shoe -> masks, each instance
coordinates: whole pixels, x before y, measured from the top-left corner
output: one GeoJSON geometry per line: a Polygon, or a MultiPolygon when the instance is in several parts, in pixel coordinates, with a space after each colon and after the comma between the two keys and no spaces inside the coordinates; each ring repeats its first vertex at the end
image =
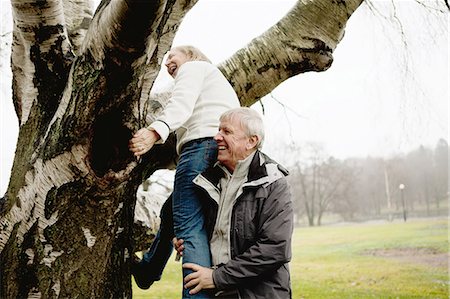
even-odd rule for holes
{"type": "Polygon", "coordinates": [[[144,289],[145,290],[149,288],[154,282],[148,272],[145,268],[145,263],[147,263],[143,260],[139,260],[136,256],[133,260],[132,258],[131,267],[131,273],[133,276],[136,283],[140,289],[144,289]]]}

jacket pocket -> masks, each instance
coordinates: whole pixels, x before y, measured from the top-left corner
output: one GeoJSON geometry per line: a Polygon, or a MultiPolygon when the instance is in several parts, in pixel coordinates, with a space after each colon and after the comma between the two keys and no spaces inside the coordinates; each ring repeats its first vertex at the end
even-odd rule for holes
{"type": "Polygon", "coordinates": [[[243,198],[239,203],[239,205],[236,209],[236,228],[238,229],[237,233],[238,237],[242,242],[248,244],[253,242],[256,238],[257,229],[256,226],[256,213],[257,209],[256,202],[254,198],[243,198]]]}

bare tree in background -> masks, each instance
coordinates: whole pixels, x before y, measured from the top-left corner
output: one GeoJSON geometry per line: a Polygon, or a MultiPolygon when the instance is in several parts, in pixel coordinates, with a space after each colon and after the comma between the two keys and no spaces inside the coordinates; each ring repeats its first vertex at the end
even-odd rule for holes
{"type": "Polygon", "coordinates": [[[429,217],[431,208],[433,194],[432,193],[433,188],[432,184],[433,174],[433,152],[431,149],[420,146],[419,148],[413,151],[408,154],[407,158],[409,162],[408,167],[411,173],[410,178],[411,182],[405,189],[405,191],[409,191],[408,195],[413,195],[417,196],[420,201],[419,201],[422,205],[425,204],[426,210],[426,215],[429,217]]]}
{"type": "Polygon", "coordinates": [[[310,145],[306,144],[288,148],[288,152],[295,153],[297,160],[291,164],[287,164],[290,172],[288,179],[292,189],[297,225],[303,224],[302,218],[306,218],[306,223],[311,226],[320,225],[325,215],[327,221],[365,221],[373,219],[385,219],[392,220],[402,218],[404,207],[410,217],[444,216],[448,214],[446,202],[448,198],[448,158],[449,148],[447,142],[441,138],[434,150],[430,148],[420,147],[405,154],[398,154],[388,158],[354,158],[343,160],[336,159],[329,157],[315,144],[316,152],[309,151],[309,156],[304,153],[310,145]],[[426,190],[433,190],[433,200],[427,205],[426,190]],[[432,175],[432,182],[426,179],[425,173],[432,175]],[[390,197],[390,202],[386,202],[386,187],[390,197]],[[405,185],[402,192],[399,187],[401,184],[405,185]],[[314,152],[317,158],[311,157],[314,152]]]}
{"type": "MultiPolygon", "coordinates": [[[[141,0],[115,1],[103,0],[94,14],[87,0],[11,0],[14,21],[11,65],[13,73],[13,101],[19,125],[19,137],[8,188],[1,205],[1,231],[0,235],[1,277],[0,293],[7,298],[42,297],[85,297],[102,298],[131,297],[131,283],[129,269],[130,256],[133,252],[133,218],[137,187],[141,182],[143,173],[149,174],[172,163],[174,158],[174,143],[156,147],[146,156],[144,163],[138,163],[126,147],[132,132],[152,121],[164,105],[164,97],[149,95],[163,59],[184,16],[196,2],[188,0],[146,1],[141,0]]],[[[313,0],[297,2],[290,12],[275,25],[220,65],[221,70],[233,85],[243,105],[250,106],[288,78],[307,71],[323,71],[331,66],[333,52],[343,36],[345,24],[363,0],[346,0],[340,1],[313,0]]]]}
{"type": "MultiPolygon", "coordinates": [[[[308,226],[321,225],[324,214],[328,212],[332,213],[332,207],[344,204],[346,199],[350,196],[350,191],[355,183],[355,169],[346,165],[346,161],[341,161],[327,155],[320,144],[309,144],[302,147],[308,149],[296,149],[295,152],[300,157],[296,163],[291,167],[291,174],[288,178],[293,189],[294,199],[296,209],[297,217],[301,216],[300,210],[305,213],[308,220],[308,226]]],[[[350,204],[344,208],[346,213],[351,213],[355,205],[350,204]]]]}
{"type": "Polygon", "coordinates": [[[449,192],[448,188],[450,184],[449,185],[448,163],[449,149],[447,141],[443,139],[440,139],[437,144],[434,150],[433,157],[433,162],[434,169],[433,174],[434,196],[437,209],[441,208],[440,207],[440,202],[448,199],[449,192]]]}
{"type": "MultiPolygon", "coordinates": [[[[319,175],[317,183],[318,185],[318,205],[317,224],[319,227],[322,223],[323,213],[330,212],[331,206],[344,199],[349,196],[349,192],[352,186],[355,182],[355,176],[352,168],[348,167],[345,163],[331,157],[319,166],[319,175]]],[[[349,206],[346,211],[353,212],[352,206],[349,206]]]]}
{"type": "Polygon", "coordinates": [[[385,181],[384,178],[384,159],[368,157],[365,161],[360,162],[358,167],[360,171],[358,180],[360,188],[356,188],[359,192],[357,193],[359,197],[358,201],[362,211],[366,214],[375,217],[380,217],[385,209],[386,200],[384,190],[385,181]]]}

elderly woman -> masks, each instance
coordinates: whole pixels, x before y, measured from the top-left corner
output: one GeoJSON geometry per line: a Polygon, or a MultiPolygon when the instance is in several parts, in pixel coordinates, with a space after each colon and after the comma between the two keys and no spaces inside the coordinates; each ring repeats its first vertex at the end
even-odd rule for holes
{"type": "MultiPolygon", "coordinates": [[[[176,238],[184,240],[183,264],[188,262],[197,264],[207,267],[211,267],[211,260],[207,234],[204,225],[204,217],[198,193],[192,181],[196,176],[204,171],[217,160],[217,145],[213,138],[218,131],[219,119],[220,115],[231,108],[239,107],[239,101],[234,90],[218,68],[214,66],[204,54],[196,48],[191,46],[179,46],[170,50],[165,64],[168,72],[175,79],[172,97],[162,113],[149,127],[140,129],[130,141],[129,148],[136,156],[140,156],[150,150],[155,143],[164,143],[171,132],[175,132],[177,140],[176,150],[180,157],[176,169],[173,194],[173,215],[174,231],[176,238]]],[[[159,280],[161,273],[155,273],[153,277],[144,277],[146,270],[152,271],[150,265],[155,251],[151,249],[144,256],[137,271],[133,272],[137,284],[142,288],[148,288],[154,280],[159,280]]],[[[208,294],[202,293],[193,296],[189,294],[188,290],[183,290],[183,298],[206,298],[208,294]]],[[[183,277],[189,274],[189,270],[183,270],[183,277]]]]}

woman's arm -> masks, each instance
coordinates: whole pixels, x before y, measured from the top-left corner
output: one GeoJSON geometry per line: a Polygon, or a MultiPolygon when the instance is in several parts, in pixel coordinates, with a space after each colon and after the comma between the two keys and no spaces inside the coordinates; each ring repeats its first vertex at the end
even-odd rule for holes
{"type": "Polygon", "coordinates": [[[174,89],[170,100],[160,116],[148,127],[155,130],[159,135],[163,144],[165,142],[169,134],[182,126],[189,118],[192,114],[196,103],[202,90],[206,73],[206,62],[192,61],[185,63],[181,66],[175,79],[174,89]]]}

